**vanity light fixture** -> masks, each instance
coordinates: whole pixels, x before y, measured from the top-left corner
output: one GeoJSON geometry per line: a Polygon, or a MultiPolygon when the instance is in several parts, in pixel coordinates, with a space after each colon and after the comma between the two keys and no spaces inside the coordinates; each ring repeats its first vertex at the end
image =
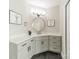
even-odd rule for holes
{"type": "Polygon", "coordinates": [[[46,13],[45,10],[41,9],[33,8],[31,9],[31,13],[38,16],[43,15],[43,17],[46,13]]]}

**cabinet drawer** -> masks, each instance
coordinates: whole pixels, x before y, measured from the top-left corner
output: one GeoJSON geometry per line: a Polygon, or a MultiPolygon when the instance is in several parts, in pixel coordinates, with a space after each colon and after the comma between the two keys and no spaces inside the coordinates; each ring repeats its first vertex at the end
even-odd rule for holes
{"type": "Polygon", "coordinates": [[[58,49],[60,49],[60,46],[53,45],[52,47],[51,45],[51,48],[58,49]]]}
{"type": "Polygon", "coordinates": [[[27,41],[25,41],[19,44],[17,49],[19,50],[17,51],[22,51],[22,50],[27,48],[29,44],[29,42],[27,41]]]}
{"type": "Polygon", "coordinates": [[[61,47],[60,46],[52,45],[54,46],[50,46],[49,49],[54,52],[61,52],[61,47]]]}
{"type": "Polygon", "coordinates": [[[61,49],[58,47],[50,47],[50,51],[51,51],[59,53],[61,52],[61,49]]]}
{"type": "Polygon", "coordinates": [[[49,36],[49,39],[53,39],[53,41],[60,41],[61,37],[59,36],[49,36]]]}
{"type": "Polygon", "coordinates": [[[44,39],[48,39],[48,36],[40,36],[42,37],[36,37],[35,39],[39,40],[42,39],[40,40],[44,39]]]}
{"type": "Polygon", "coordinates": [[[59,46],[61,45],[61,41],[60,37],[56,36],[52,36],[54,37],[49,37],[49,45],[53,45],[52,46],[54,45],[59,46]]]}
{"type": "Polygon", "coordinates": [[[50,40],[49,43],[49,45],[53,45],[52,46],[54,45],[59,46],[61,45],[61,42],[60,41],[56,41],[50,40]]]}
{"type": "Polygon", "coordinates": [[[48,39],[48,36],[43,36],[41,37],[39,38],[41,39],[48,39]]]}

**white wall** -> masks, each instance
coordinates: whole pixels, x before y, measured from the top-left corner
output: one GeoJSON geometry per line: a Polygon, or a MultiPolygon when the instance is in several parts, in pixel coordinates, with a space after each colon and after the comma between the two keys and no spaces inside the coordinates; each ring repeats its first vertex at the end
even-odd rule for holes
{"type": "Polygon", "coordinates": [[[59,12],[60,12],[59,9],[60,11],[59,7],[60,9],[59,5],[52,7],[47,9],[35,6],[31,5],[28,4],[27,11],[26,11],[28,15],[28,17],[26,16],[29,20],[25,20],[29,23],[27,28],[33,32],[34,32],[31,26],[31,25],[34,20],[35,16],[33,15],[32,14],[30,11],[31,8],[40,8],[45,10],[46,11],[46,15],[44,16],[40,16],[44,19],[45,23],[45,26],[46,24],[45,29],[40,33],[45,33],[49,34],[47,33],[55,34],[59,34],[60,32],[60,25],[59,12]],[[48,27],[47,24],[47,20],[49,20],[50,19],[55,19],[55,27],[48,27]]]}
{"type": "Polygon", "coordinates": [[[44,31],[42,32],[45,33],[49,33],[56,34],[60,34],[60,25],[59,12],[60,8],[58,4],[57,6],[52,7],[47,9],[47,13],[46,18],[48,19],[45,19],[46,23],[46,27],[44,31]],[[52,20],[55,19],[55,27],[48,27],[47,24],[47,20],[50,20],[51,18],[52,20]]]}
{"type": "MultiPolygon", "coordinates": [[[[10,0],[9,4],[10,8],[9,6],[10,10],[12,10],[21,14],[22,16],[22,25],[18,25],[12,24],[9,25],[9,29],[10,37],[22,36],[23,34],[27,34],[27,31],[30,30],[33,32],[34,32],[31,26],[31,25],[34,20],[32,19],[36,18],[31,14],[30,10],[32,9],[30,8],[40,8],[42,7],[36,7],[38,6],[28,5],[30,4],[26,3],[26,0],[10,0]],[[27,26],[24,26],[24,22],[27,22],[27,26]]],[[[55,34],[59,34],[60,32],[60,25],[59,12],[59,6],[54,6],[56,7],[52,7],[48,9],[43,8],[42,9],[46,10],[47,14],[45,16],[41,17],[45,20],[46,24],[45,29],[40,33],[48,33],[46,34],[50,33],[55,34]],[[55,19],[55,27],[47,27],[47,20],[49,20],[50,19],[55,19]]]]}
{"type": "Polygon", "coordinates": [[[25,21],[23,18],[26,14],[26,9],[25,0],[9,0],[9,9],[19,13],[22,15],[22,21],[22,25],[18,25],[12,24],[9,25],[9,29],[10,37],[13,36],[18,36],[24,34],[26,31],[26,27],[23,26],[23,22],[25,21]]]}

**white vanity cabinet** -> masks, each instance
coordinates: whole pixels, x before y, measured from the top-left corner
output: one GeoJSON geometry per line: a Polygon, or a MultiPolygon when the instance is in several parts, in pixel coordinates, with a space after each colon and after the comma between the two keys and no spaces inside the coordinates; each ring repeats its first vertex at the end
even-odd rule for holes
{"type": "Polygon", "coordinates": [[[28,49],[29,45],[28,41],[23,41],[25,42],[22,42],[18,44],[17,44],[10,42],[9,48],[10,46],[9,51],[9,56],[10,54],[9,59],[29,59],[28,54],[28,49]]]}
{"type": "Polygon", "coordinates": [[[44,52],[48,50],[48,37],[46,36],[42,36],[44,37],[38,37],[34,38],[36,39],[36,54],[44,52]]]}
{"type": "Polygon", "coordinates": [[[32,55],[33,56],[35,52],[35,40],[31,39],[28,40],[23,42],[22,42],[18,44],[10,43],[10,59],[31,59],[32,55]]]}
{"type": "Polygon", "coordinates": [[[61,47],[62,43],[61,44],[62,40],[61,36],[39,36],[37,37],[33,37],[27,40],[20,42],[16,44],[17,43],[10,42],[10,46],[8,47],[10,47],[9,52],[10,50],[10,58],[8,59],[31,59],[33,55],[38,54],[43,52],[50,51],[54,52],[61,53],[61,51],[62,45],[61,47]]]}
{"type": "Polygon", "coordinates": [[[62,45],[61,40],[61,36],[49,36],[49,44],[48,42],[49,46],[49,51],[60,53],[61,53],[61,43],[62,45]]]}

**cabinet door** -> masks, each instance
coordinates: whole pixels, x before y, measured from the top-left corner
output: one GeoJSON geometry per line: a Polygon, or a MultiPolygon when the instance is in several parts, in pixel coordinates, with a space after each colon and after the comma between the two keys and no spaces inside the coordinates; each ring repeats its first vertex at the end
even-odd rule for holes
{"type": "Polygon", "coordinates": [[[45,37],[41,37],[41,44],[42,52],[48,51],[48,37],[47,36],[45,37]]]}
{"type": "Polygon", "coordinates": [[[28,48],[29,54],[28,52],[29,56],[29,59],[33,58],[32,57],[35,53],[35,39],[32,38],[30,41],[30,43],[28,48]]]}
{"type": "Polygon", "coordinates": [[[62,37],[56,36],[51,36],[53,37],[49,37],[49,49],[50,51],[60,53],[61,51],[61,39],[60,38],[62,37]]]}
{"type": "Polygon", "coordinates": [[[34,39],[36,39],[36,53],[39,53],[44,52],[48,50],[48,37],[39,37],[34,39]]]}
{"type": "Polygon", "coordinates": [[[18,50],[17,48],[18,52],[17,55],[17,59],[29,59],[28,50],[28,42],[26,42],[28,41],[24,42],[18,45],[18,50]]]}

